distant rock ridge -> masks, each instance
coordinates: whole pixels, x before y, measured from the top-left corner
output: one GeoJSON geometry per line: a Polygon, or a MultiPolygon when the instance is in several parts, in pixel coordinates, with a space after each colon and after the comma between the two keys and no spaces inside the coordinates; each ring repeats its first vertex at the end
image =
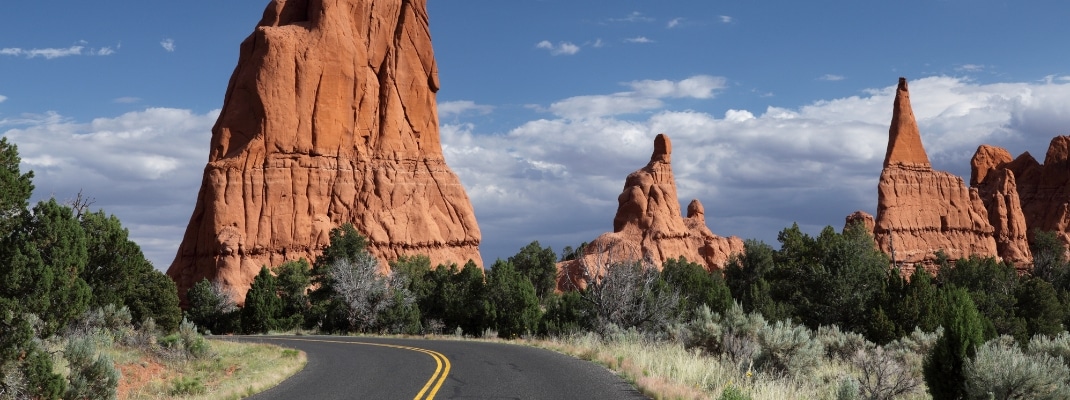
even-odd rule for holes
{"type": "Polygon", "coordinates": [[[433,263],[482,261],[479,251],[481,236],[470,201],[457,176],[447,167],[441,149],[436,99],[440,84],[429,32],[426,0],[276,0],[269,3],[256,29],[241,45],[239,59],[228,86],[222,110],[212,132],[211,145],[196,206],[168,275],[176,281],[181,297],[196,281],[206,278],[222,282],[242,299],[259,269],[299,258],[314,259],[327,246],[329,230],[349,221],[368,239],[368,249],[383,261],[407,254],[427,254],[433,263]]]}
{"type": "Polygon", "coordinates": [[[587,245],[578,259],[559,264],[559,289],[564,290],[584,286],[579,280],[585,265],[604,265],[615,262],[645,259],[660,267],[665,261],[683,256],[688,260],[704,265],[709,271],[718,271],[724,268],[730,256],[743,251],[743,241],[736,236],[725,238],[713,234],[706,225],[704,206],[696,199],[688,204],[686,217],[682,215],[674,176],[671,165],[672,143],[666,134],[658,134],[654,141],[654,148],[649,163],[644,167],[628,175],[622,192],[618,197],[619,206],[613,222],[614,231],[603,234],[587,245]]]}

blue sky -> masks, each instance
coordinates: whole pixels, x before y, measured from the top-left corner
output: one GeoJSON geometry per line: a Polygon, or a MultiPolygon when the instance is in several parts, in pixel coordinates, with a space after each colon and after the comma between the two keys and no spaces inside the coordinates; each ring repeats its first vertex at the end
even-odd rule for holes
{"type": "MultiPolygon", "coordinates": [[[[930,0],[924,1],[557,1],[429,0],[430,22],[442,85],[439,96],[444,154],[467,188],[484,234],[482,249],[486,261],[507,257],[533,239],[559,250],[609,231],[625,176],[646,164],[656,133],[671,135],[681,202],[697,197],[706,205],[708,225],[715,233],[775,242],[776,232],[795,221],[812,233],[827,225],[842,226],[844,216],[856,210],[876,211],[876,184],[885,148],[894,86],[899,76],[908,77],[925,145],[936,167],[968,178],[970,156],[980,143],[1000,145],[1017,154],[1027,150],[1042,159],[1050,138],[1070,132],[1070,54],[1061,46],[1070,35],[1070,3],[1059,1],[930,0]]],[[[89,2],[64,0],[6,4],[0,37],[0,132],[19,145],[27,168],[37,173],[35,199],[72,198],[80,189],[96,200],[94,206],[117,215],[160,270],[169,266],[192,209],[207,153],[210,131],[243,40],[258,22],[267,1],[89,2]]]]}

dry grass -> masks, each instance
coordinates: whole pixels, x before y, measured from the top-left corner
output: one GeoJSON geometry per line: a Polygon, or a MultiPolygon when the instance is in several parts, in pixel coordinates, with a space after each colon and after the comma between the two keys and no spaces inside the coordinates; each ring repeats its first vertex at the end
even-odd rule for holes
{"type": "Polygon", "coordinates": [[[263,391],[276,385],[301,369],[307,361],[305,353],[266,344],[253,344],[211,340],[211,355],[205,358],[183,362],[159,361],[131,349],[112,350],[112,356],[123,375],[120,381],[120,399],[238,399],[263,391]]]}
{"type": "MultiPolygon", "coordinates": [[[[554,339],[524,340],[526,344],[549,349],[604,365],[634,384],[644,394],[656,399],[718,399],[726,388],[734,387],[755,400],[770,399],[834,399],[843,379],[856,373],[851,367],[841,362],[827,360],[805,377],[792,377],[762,373],[755,373],[724,359],[686,350],[682,345],[669,341],[649,341],[636,337],[628,337],[607,341],[594,334],[588,334],[554,339]]],[[[904,399],[929,399],[924,389],[904,399]]]]}

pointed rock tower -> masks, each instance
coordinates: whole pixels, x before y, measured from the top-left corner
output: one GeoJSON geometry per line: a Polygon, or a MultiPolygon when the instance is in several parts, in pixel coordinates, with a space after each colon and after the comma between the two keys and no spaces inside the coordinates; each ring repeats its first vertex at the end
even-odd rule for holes
{"type": "Polygon", "coordinates": [[[240,302],[260,268],[300,258],[314,259],[328,243],[328,232],[333,228],[350,221],[368,240],[370,251],[384,261],[406,254],[426,254],[433,264],[473,260],[482,266],[478,248],[481,237],[471,204],[457,176],[445,164],[440,143],[436,105],[439,78],[430,38],[426,0],[275,0],[269,3],[255,31],[241,44],[239,60],[228,87],[222,111],[212,131],[211,147],[196,206],[168,275],[175,280],[181,295],[197,281],[207,277],[231,287],[240,302]]]}
{"type": "Polygon", "coordinates": [[[961,178],[946,172],[933,170],[924,149],[910,102],[906,78],[900,78],[895,99],[887,152],[878,187],[878,208],[873,232],[879,249],[894,257],[894,262],[909,269],[916,263],[931,264],[936,258],[935,253],[942,249],[952,260],[972,255],[998,256],[993,226],[990,222],[987,210],[977,190],[967,187],[961,178]]]}
{"type": "Polygon", "coordinates": [[[648,165],[628,175],[622,192],[618,197],[619,206],[614,221],[614,231],[601,235],[585,247],[583,254],[579,259],[559,264],[561,272],[558,285],[560,290],[569,290],[575,287],[582,287],[583,283],[578,280],[585,266],[600,265],[622,261],[647,260],[660,267],[665,261],[683,256],[689,261],[705,265],[709,271],[722,270],[731,255],[743,252],[743,241],[736,236],[725,238],[713,234],[706,225],[704,206],[696,199],[689,202],[686,218],[682,215],[674,176],[671,165],[672,144],[667,134],[659,134],[654,141],[654,149],[648,165]]]}

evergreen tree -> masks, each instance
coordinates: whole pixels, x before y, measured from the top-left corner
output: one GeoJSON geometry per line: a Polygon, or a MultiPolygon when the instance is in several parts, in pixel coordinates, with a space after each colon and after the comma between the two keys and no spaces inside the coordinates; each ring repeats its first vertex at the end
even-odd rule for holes
{"type": "Polygon", "coordinates": [[[450,275],[449,284],[444,286],[445,308],[445,324],[448,330],[459,327],[465,332],[478,337],[495,320],[495,308],[489,300],[485,281],[484,270],[469,260],[459,272],[450,275]]]}
{"type": "Polygon", "coordinates": [[[1033,267],[1032,274],[1037,277],[1053,284],[1058,289],[1061,285],[1065,290],[1070,288],[1062,285],[1070,285],[1070,267],[1067,263],[1064,246],[1058,237],[1054,232],[1033,230],[1033,239],[1030,243],[1030,248],[1033,258],[1033,267]]]}
{"type": "Polygon", "coordinates": [[[239,311],[227,294],[218,289],[205,278],[191,287],[187,293],[187,299],[190,307],[185,311],[185,315],[188,320],[204,330],[217,334],[224,334],[233,332],[237,330],[239,311]]]}
{"type": "Polygon", "coordinates": [[[662,277],[669,285],[678,289],[681,295],[680,309],[685,318],[698,310],[702,305],[706,305],[714,312],[722,314],[733,304],[731,294],[722,277],[721,271],[711,272],[707,271],[704,266],[688,261],[682,256],[677,259],[668,259],[662,266],[662,277]]]}
{"type": "Polygon", "coordinates": [[[246,295],[245,304],[241,311],[241,322],[242,332],[246,334],[265,333],[276,328],[276,320],[281,310],[281,301],[277,296],[276,279],[266,267],[262,267],[246,295]]]}
{"type": "Polygon", "coordinates": [[[44,326],[42,337],[50,336],[87,309],[91,294],[88,286],[80,276],[87,259],[85,235],[70,209],[60,205],[53,200],[36,205],[31,214],[24,214],[14,233],[4,240],[0,249],[0,276],[4,277],[0,282],[0,297],[15,300],[18,307],[17,313],[32,313],[41,318],[44,326]]]}
{"type": "Polygon", "coordinates": [[[978,346],[984,343],[982,320],[968,292],[964,289],[952,287],[944,291],[942,298],[944,307],[943,334],[934,346],[924,363],[923,373],[931,395],[936,400],[965,398],[966,393],[964,367],[967,360],[972,358],[978,346]]]}
{"type": "Polygon", "coordinates": [[[289,261],[275,267],[277,287],[280,298],[281,307],[278,322],[280,330],[290,330],[303,325],[305,315],[309,309],[308,292],[311,281],[311,268],[306,259],[302,258],[296,261],[289,261]]]}
{"type": "Polygon", "coordinates": [[[135,287],[126,301],[126,305],[131,312],[131,316],[140,324],[148,318],[153,318],[157,328],[164,332],[173,332],[178,329],[182,319],[182,313],[179,304],[178,290],[174,281],[170,277],[159,271],[154,269],[149,271],[144,271],[140,276],[141,284],[135,287]]]}
{"type": "Polygon", "coordinates": [[[740,303],[746,313],[759,312],[769,319],[775,319],[766,314],[766,311],[771,311],[775,307],[772,300],[765,277],[770,274],[775,267],[774,259],[775,251],[772,247],[763,242],[748,238],[744,243],[744,253],[732,256],[724,272],[726,283],[731,293],[731,297],[740,303]]]}
{"type": "Polygon", "coordinates": [[[535,333],[540,317],[539,301],[535,290],[530,281],[508,261],[497,260],[488,274],[487,283],[487,296],[490,304],[494,306],[496,313],[494,322],[500,338],[513,338],[528,333],[535,333]]]}
{"type": "Polygon", "coordinates": [[[1034,277],[1026,277],[1018,287],[1016,292],[1018,310],[1017,314],[1023,321],[1026,327],[1026,336],[1017,338],[1019,343],[1026,344],[1030,338],[1038,334],[1053,336],[1065,330],[1062,324],[1064,317],[1064,311],[1056,292],[1050,283],[1042,279],[1034,277]]]}
{"type": "Polygon", "coordinates": [[[87,248],[87,263],[81,274],[82,279],[90,286],[93,295],[89,307],[98,308],[110,304],[129,307],[134,321],[139,323],[149,317],[153,318],[159,328],[167,332],[177,329],[181,316],[176,286],[170,278],[155,269],[142,252],[139,246],[128,238],[128,232],[115,216],[106,216],[102,210],[94,213],[83,213],[80,217],[80,225],[85,232],[87,248]]]}
{"type": "Polygon", "coordinates": [[[33,172],[29,171],[24,174],[20,172],[19,166],[21,161],[16,145],[8,141],[6,137],[1,137],[0,142],[0,238],[10,235],[19,223],[19,216],[25,212],[34,187],[32,183],[33,172]]]}
{"type": "Polygon", "coordinates": [[[1017,299],[1015,295],[1018,282],[1017,272],[1012,265],[1000,262],[991,257],[984,258],[972,256],[957,261],[953,267],[939,269],[938,278],[941,285],[953,285],[967,290],[981,315],[986,340],[1003,335],[1009,335],[1024,340],[1028,340],[1024,321],[1015,315],[1017,299]]]}
{"type": "Polygon", "coordinates": [[[554,293],[557,285],[556,253],[550,247],[542,248],[538,241],[534,241],[521,249],[516,255],[509,257],[508,262],[514,266],[516,270],[528,279],[534,287],[539,300],[545,300],[548,295],[554,293]]]}
{"type": "Polygon", "coordinates": [[[939,290],[933,282],[931,275],[922,268],[916,268],[906,288],[906,295],[902,307],[910,312],[899,324],[905,334],[918,328],[925,332],[934,332],[941,323],[940,294],[939,290]]]}
{"type": "Polygon", "coordinates": [[[546,310],[540,321],[539,330],[540,335],[551,336],[561,336],[593,329],[595,313],[591,308],[590,303],[585,302],[578,291],[568,291],[558,295],[552,295],[546,302],[546,310]]]}

